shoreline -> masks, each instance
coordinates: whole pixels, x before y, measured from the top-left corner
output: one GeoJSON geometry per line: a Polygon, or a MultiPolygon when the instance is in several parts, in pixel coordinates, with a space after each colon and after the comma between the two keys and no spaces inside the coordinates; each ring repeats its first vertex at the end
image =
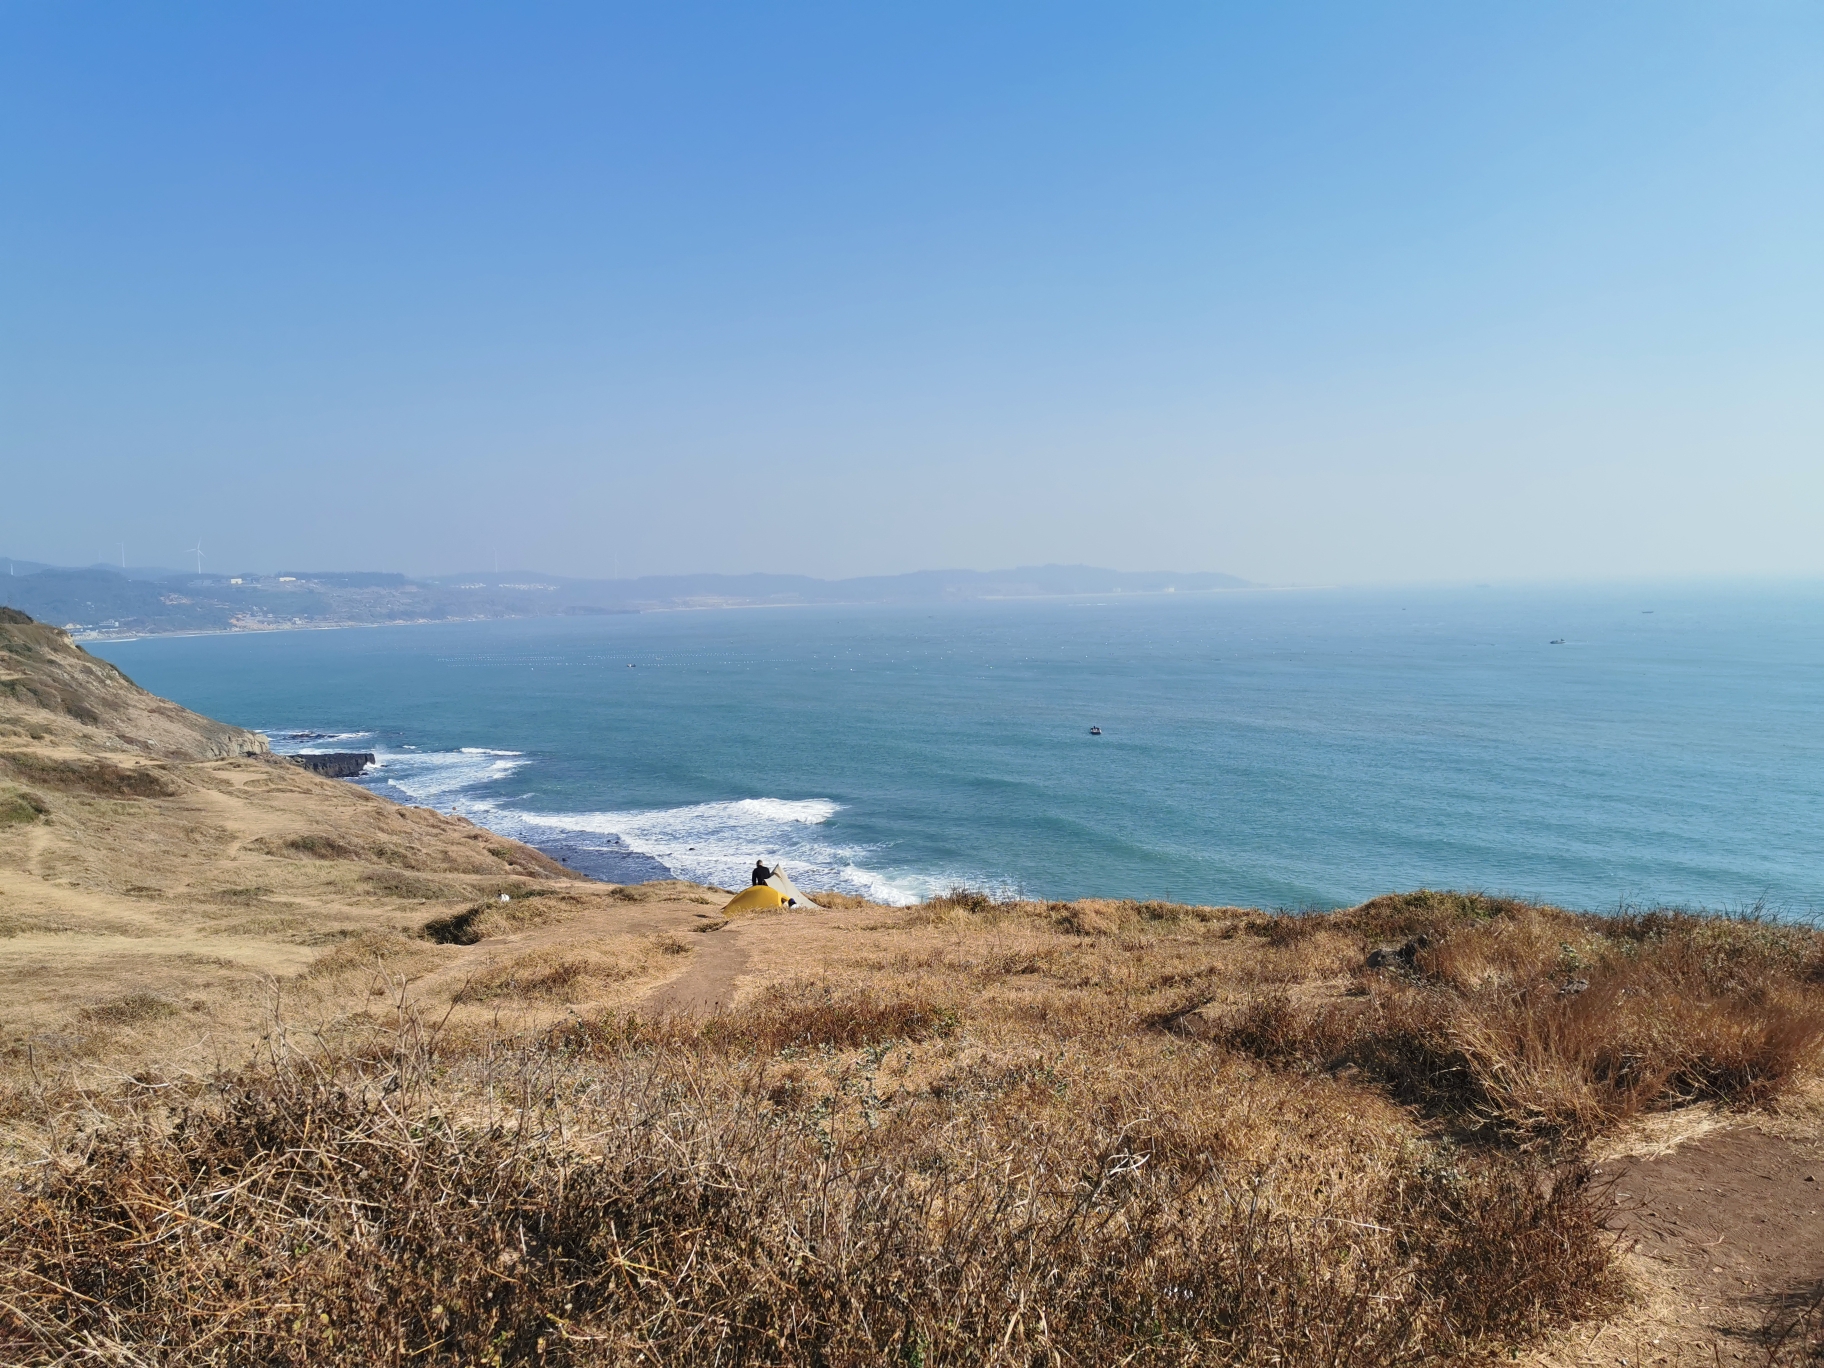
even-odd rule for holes
{"type": "MultiPolygon", "coordinates": [[[[403,807],[423,806],[463,820],[503,838],[527,845],[586,878],[603,878],[584,867],[592,863],[647,863],[659,867],[657,878],[701,882],[703,873],[671,862],[674,851],[654,852],[636,848],[619,832],[594,832],[585,828],[545,827],[535,819],[546,814],[523,814],[509,807],[477,807],[402,800],[365,781],[376,778],[392,783],[371,771],[341,779],[365,789],[383,801],[403,807]],[[619,844],[619,851],[597,851],[581,844],[583,839],[605,837],[619,844]],[[527,820],[506,822],[507,830],[486,820],[492,811],[527,820]]],[[[892,875],[856,867],[858,872],[877,882],[864,894],[847,887],[833,890],[888,906],[906,907],[949,897],[959,887],[996,905],[1104,900],[1112,902],[1214,908],[1245,907],[1264,912],[1285,912],[1248,899],[1183,900],[1131,892],[1065,892],[1050,896],[1003,878],[948,880],[941,876],[901,875],[930,886],[922,893],[896,881],[892,875]]],[[[1579,916],[1614,918],[1645,915],[1683,916],[1728,923],[1765,922],[1824,931],[1824,908],[1770,907],[1760,900],[1736,905],[1634,901],[1622,898],[1599,905],[1578,905],[1540,893],[1478,887],[1468,890],[1467,896],[1521,902],[1579,916]]],[[[1414,890],[1391,887],[1308,905],[1299,915],[1333,915],[1414,890]]],[[[659,815],[708,804],[688,803],[630,810],[636,815],[659,815]]],[[[451,752],[415,752],[428,757],[451,752]]]]}
{"type": "Polygon", "coordinates": [[[982,595],[966,599],[935,600],[927,604],[911,600],[847,600],[785,603],[725,602],[606,609],[599,612],[514,614],[389,620],[380,622],[291,623],[269,627],[240,627],[116,632],[106,629],[64,628],[75,642],[126,642],[158,638],[267,635],[288,632],[433,625],[459,623],[575,619],[673,613],[808,608],[953,606],[964,603],[1057,602],[1076,600],[1108,601],[1330,590],[1339,586],[1248,585],[1189,590],[1125,591],[1091,594],[982,595]]]}

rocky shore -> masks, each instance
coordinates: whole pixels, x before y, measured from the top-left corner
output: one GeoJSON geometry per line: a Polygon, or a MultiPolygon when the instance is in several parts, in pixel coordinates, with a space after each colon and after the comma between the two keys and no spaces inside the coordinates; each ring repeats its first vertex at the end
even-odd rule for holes
{"type": "Polygon", "coordinates": [[[375,762],[375,754],[371,752],[340,752],[336,753],[298,754],[287,757],[293,762],[314,773],[331,778],[349,778],[359,776],[367,766],[375,762]]]}

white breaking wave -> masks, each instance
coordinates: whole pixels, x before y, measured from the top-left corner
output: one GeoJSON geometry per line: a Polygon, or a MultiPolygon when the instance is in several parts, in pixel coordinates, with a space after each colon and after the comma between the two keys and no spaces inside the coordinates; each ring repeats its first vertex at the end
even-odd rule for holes
{"type": "Polygon", "coordinates": [[[539,831],[613,836],[629,850],[652,858],[684,879],[733,889],[746,886],[754,860],[763,858],[770,866],[782,864],[793,881],[805,889],[834,888],[895,904],[917,902],[920,892],[900,881],[856,863],[869,849],[832,842],[821,829],[841,808],[829,799],[785,799],[766,797],[704,803],[668,809],[555,813],[501,812],[494,815],[539,831]]]}
{"type": "Polygon", "coordinates": [[[457,751],[431,752],[379,750],[368,774],[423,804],[465,812],[490,810],[494,805],[471,795],[469,791],[505,778],[528,763],[519,752],[466,748],[457,751]]]}
{"type": "Polygon", "coordinates": [[[337,749],[339,743],[363,740],[373,736],[372,731],[359,731],[335,733],[323,733],[304,728],[272,728],[262,730],[261,734],[266,736],[273,751],[278,754],[316,754],[337,749]]]}
{"type": "MultiPolygon", "coordinates": [[[[607,837],[624,850],[653,859],[677,877],[720,887],[745,888],[755,859],[784,867],[793,881],[806,890],[837,889],[887,904],[908,905],[965,881],[981,887],[981,879],[883,872],[861,863],[879,848],[833,840],[826,826],[842,807],[832,799],[759,797],[702,803],[664,809],[546,813],[525,811],[488,789],[531,763],[520,751],[480,747],[443,751],[398,750],[375,745],[376,760],[363,777],[364,783],[418,804],[464,815],[482,826],[536,846],[567,838],[607,837]]],[[[373,735],[365,732],[312,735],[308,741],[289,741],[283,728],[267,732],[276,747],[294,753],[373,735]]]]}

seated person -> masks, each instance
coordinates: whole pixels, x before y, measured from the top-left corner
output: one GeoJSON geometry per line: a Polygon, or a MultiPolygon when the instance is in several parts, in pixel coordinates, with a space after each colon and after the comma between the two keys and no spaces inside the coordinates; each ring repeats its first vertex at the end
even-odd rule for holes
{"type": "Polygon", "coordinates": [[[769,870],[761,860],[757,860],[756,865],[752,873],[751,886],[763,886],[771,876],[773,871],[769,870]]]}

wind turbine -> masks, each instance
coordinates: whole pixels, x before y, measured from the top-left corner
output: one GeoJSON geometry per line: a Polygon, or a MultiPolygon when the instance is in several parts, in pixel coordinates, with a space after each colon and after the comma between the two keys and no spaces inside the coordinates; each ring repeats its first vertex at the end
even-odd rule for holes
{"type": "Polygon", "coordinates": [[[203,552],[199,539],[195,547],[188,550],[197,556],[197,572],[200,576],[202,572],[203,552]]]}

